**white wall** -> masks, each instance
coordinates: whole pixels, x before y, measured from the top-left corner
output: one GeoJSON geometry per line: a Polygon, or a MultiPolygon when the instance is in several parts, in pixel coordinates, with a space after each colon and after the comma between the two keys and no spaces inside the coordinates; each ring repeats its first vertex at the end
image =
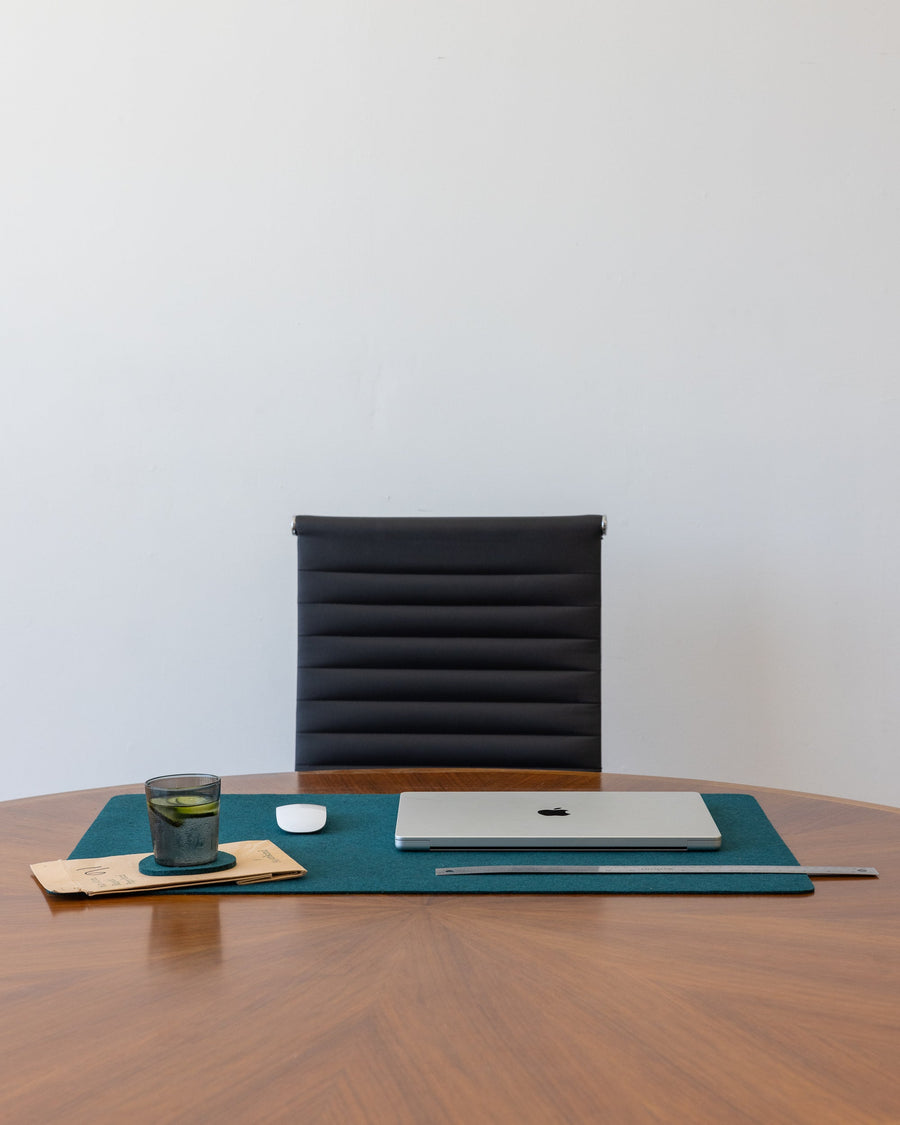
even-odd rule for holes
{"type": "Polygon", "coordinates": [[[3,387],[0,498],[2,797],[133,781],[174,767],[236,772],[292,768],[295,512],[393,515],[605,512],[605,766],[612,771],[674,774],[805,789],[900,804],[898,672],[898,343],[900,8],[894,0],[737,2],[714,0],[406,0],[78,0],[2,0],[0,7],[0,359],[3,387]]]}

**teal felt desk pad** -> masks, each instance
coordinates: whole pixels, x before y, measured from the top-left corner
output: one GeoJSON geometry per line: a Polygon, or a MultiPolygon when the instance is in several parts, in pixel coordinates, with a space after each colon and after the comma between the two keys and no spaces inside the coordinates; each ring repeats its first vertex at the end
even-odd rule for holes
{"type": "MultiPolygon", "coordinates": [[[[225,884],[158,892],[166,894],[379,893],[678,893],[766,894],[811,892],[814,886],[806,874],[633,874],[629,875],[527,874],[471,876],[435,876],[435,867],[487,864],[558,864],[689,865],[693,864],[790,865],[798,863],[753,796],[745,794],[708,794],[703,797],[723,836],[719,851],[684,852],[484,851],[421,852],[397,850],[393,842],[399,794],[304,794],[298,799],[327,806],[327,826],[317,834],[296,835],[283,832],[275,822],[275,807],[298,800],[295,794],[222,794],[219,845],[242,840],[269,839],[307,869],[307,876],[295,879],[246,885],[225,884]]],[[[130,794],[111,798],[68,858],[72,859],[148,852],[152,849],[144,795],[130,794]]]]}

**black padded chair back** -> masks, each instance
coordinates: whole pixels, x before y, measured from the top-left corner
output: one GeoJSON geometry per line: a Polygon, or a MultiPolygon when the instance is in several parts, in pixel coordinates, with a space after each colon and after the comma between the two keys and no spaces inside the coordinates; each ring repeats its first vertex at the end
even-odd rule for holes
{"type": "Polygon", "coordinates": [[[298,541],[298,674],[296,769],[436,766],[601,769],[601,543],[607,521],[600,515],[568,517],[400,518],[297,516],[293,525],[298,541]]]}

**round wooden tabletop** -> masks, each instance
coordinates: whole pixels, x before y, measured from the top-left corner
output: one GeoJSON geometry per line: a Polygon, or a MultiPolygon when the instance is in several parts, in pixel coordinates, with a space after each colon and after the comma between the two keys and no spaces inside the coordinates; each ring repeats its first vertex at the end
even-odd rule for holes
{"type": "Polygon", "coordinates": [[[424,1125],[467,1123],[738,1123],[851,1125],[900,1121],[900,810],[823,797],[684,779],[555,772],[384,770],[251,775],[223,779],[225,792],[397,792],[408,789],[687,789],[752,792],[801,863],[876,866],[879,879],[818,878],[814,895],[192,895],[65,899],[44,894],[27,865],[67,856],[109,797],[140,786],[59,794],[2,803],[2,1050],[0,1056],[3,1120],[11,1123],[186,1122],[424,1125]]]}

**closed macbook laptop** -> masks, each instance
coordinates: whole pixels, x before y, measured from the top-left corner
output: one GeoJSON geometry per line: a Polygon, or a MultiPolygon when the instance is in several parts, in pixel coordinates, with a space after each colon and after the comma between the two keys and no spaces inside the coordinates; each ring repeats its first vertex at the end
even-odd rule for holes
{"type": "Polygon", "coordinates": [[[394,840],[398,849],[417,850],[716,850],[722,842],[720,833],[701,795],[695,792],[599,792],[595,791],[515,792],[474,792],[401,792],[394,840]]]}

